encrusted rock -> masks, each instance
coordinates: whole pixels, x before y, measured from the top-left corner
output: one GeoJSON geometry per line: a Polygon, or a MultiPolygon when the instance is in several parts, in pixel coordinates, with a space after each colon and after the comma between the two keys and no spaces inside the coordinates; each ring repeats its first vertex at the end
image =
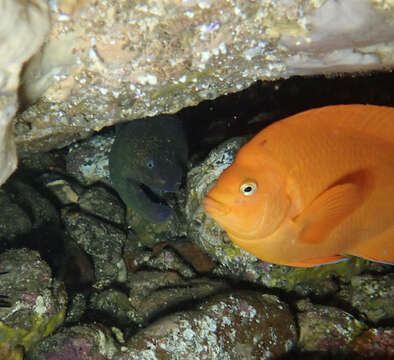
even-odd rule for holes
{"type": "Polygon", "coordinates": [[[190,360],[194,359],[221,360],[244,359],[276,359],[284,355],[291,350],[295,343],[296,337],[296,330],[294,321],[286,305],[273,296],[254,292],[239,292],[237,293],[217,296],[211,300],[205,302],[195,310],[178,313],[162,318],[129,339],[125,351],[125,359],[136,358],[143,360],[155,358],[172,360],[179,359],[190,360]]]}
{"type": "Polygon", "coordinates": [[[35,347],[26,356],[26,360],[75,360],[79,359],[94,360],[121,359],[121,353],[116,342],[112,337],[109,331],[105,327],[98,325],[82,325],[63,329],[55,334],[47,338],[35,347]]]}
{"type": "Polygon", "coordinates": [[[67,173],[77,179],[81,184],[90,185],[99,181],[110,185],[108,161],[108,157],[114,138],[113,133],[101,135],[101,134],[92,136],[85,140],[71,146],[66,157],[66,163],[67,173]]]}
{"type": "Polygon", "coordinates": [[[336,354],[343,354],[349,352],[349,344],[366,328],[365,324],[358,320],[350,314],[340,309],[331,306],[315,305],[306,300],[302,300],[297,303],[299,312],[297,313],[298,323],[300,330],[298,346],[301,351],[310,352],[316,352],[336,354]]]}
{"type": "MultiPolygon", "coordinates": [[[[185,220],[184,215],[181,210],[178,199],[176,198],[174,194],[169,194],[169,196],[174,195],[167,199],[167,203],[172,207],[173,213],[167,221],[159,223],[153,223],[143,218],[131,209],[129,209],[126,218],[126,224],[131,230],[130,238],[135,237],[139,245],[143,246],[152,247],[159,243],[170,240],[187,236],[187,224],[185,220]]],[[[181,196],[178,193],[177,196],[181,196]]]]}
{"type": "Polygon", "coordinates": [[[381,274],[377,275],[366,274],[353,277],[351,280],[350,285],[344,286],[338,296],[343,300],[349,303],[361,313],[365,315],[369,321],[376,323],[381,320],[394,319],[394,273],[390,273],[385,275],[381,274]]]}
{"type": "Polygon", "coordinates": [[[89,300],[89,308],[94,311],[108,317],[111,321],[111,324],[130,328],[134,328],[141,321],[141,315],[133,306],[129,299],[128,295],[119,290],[113,289],[108,289],[101,292],[94,293],[89,300]]]}
{"type": "Polygon", "coordinates": [[[82,209],[87,212],[93,214],[106,220],[118,224],[124,224],[125,218],[125,208],[123,204],[116,195],[113,194],[103,187],[99,186],[93,186],[84,192],[80,197],[78,202],[81,208],[82,209]]]}
{"type": "Polygon", "coordinates": [[[69,300],[65,321],[65,323],[77,323],[81,318],[85,312],[86,308],[86,297],[81,293],[77,293],[69,300]]]}
{"type": "Polygon", "coordinates": [[[100,288],[108,285],[113,282],[124,282],[126,279],[126,267],[122,257],[122,248],[126,238],[125,234],[117,228],[107,223],[103,222],[92,216],[81,212],[75,211],[66,208],[62,210],[62,219],[66,226],[67,231],[73,240],[81,246],[92,258],[94,263],[96,280],[95,287],[100,288]]]}
{"type": "Polygon", "coordinates": [[[254,257],[234,245],[219,225],[206,214],[202,204],[203,199],[224,169],[231,165],[240,147],[246,142],[246,138],[235,138],[227,141],[222,144],[217,148],[211,151],[205,160],[199,165],[190,170],[187,176],[187,184],[185,210],[188,226],[188,234],[195,241],[205,250],[223,263],[227,263],[228,255],[236,255],[246,262],[253,260],[254,257]]]}
{"type": "Polygon", "coordinates": [[[128,276],[128,282],[126,285],[129,289],[129,298],[130,304],[136,312],[138,323],[145,323],[153,317],[166,312],[182,304],[195,300],[201,299],[219,292],[228,289],[228,285],[224,281],[212,280],[206,278],[184,279],[177,273],[169,271],[165,272],[151,271],[140,271],[128,276]]]}
{"type": "Polygon", "coordinates": [[[8,307],[0,307],[0,360],[19,359],[17,355],[23,347],[27,352],[35,344],[53,332],[63,321],[66,310],[67,296],[61,283],[53,280],[50,268],[40,257],[37,252],[25,249],[10,250],[0,254],[0,287],[2,295],[7,295],[8,307]]]}
{"type": "MultiPolygon", "coordinates": [[[[389,67],[394,63],[393,40],[393,6],[391,1],[347,0],[285,0],[230,1],[224,0],[182,1],[140,0],[132,2],[122,1],[84,1],[76,3],[72,1],[50,1],[52,26],[49,37],[39,53],[28,63],[24,71],[21,92],[25,105],[33,104],[18,116],[16,123],[17,142],[21,151],[41,151],[63,146],[119,121],[176,112],[182,108],[229,93],[245,89],[257,80],[271,80],[288,77],[294,74],[311,74],[348,71],[352,72],[389,67]]],[[[20,31],[23,35],[36,34],[35,28],[20,31]]]]}
{"type": "Polygon", "coordinates": [[[394,358],[394,328],[378,328],[376,329],[370,329],[365,331],[351,343],[352,359],[360,360],[365,359],[390,359],[394,358]]]}

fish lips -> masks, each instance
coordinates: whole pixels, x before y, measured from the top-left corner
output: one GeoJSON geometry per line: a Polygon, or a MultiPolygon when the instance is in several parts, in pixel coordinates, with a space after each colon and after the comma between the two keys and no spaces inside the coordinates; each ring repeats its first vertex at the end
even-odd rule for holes
{"type": "Polygon", "coordinates": [[[167,205],[165,199],[163,198],[164,192],[161,190],[156,189],[149,186],[145,184],[141,183],[140,182],[140,187],[145,194],[152,202],[156,203],[160,203],[166,205],[167,205]]]}
{"type": "Polygon", "coordinates": [[[203,204],[206,211],[210,216],[214,218],[218,217],[220,218],[225,216],[228,214],[229,210],[228,206],[220,202],[209,196],[206,196],[203,201],[203,204]]]}

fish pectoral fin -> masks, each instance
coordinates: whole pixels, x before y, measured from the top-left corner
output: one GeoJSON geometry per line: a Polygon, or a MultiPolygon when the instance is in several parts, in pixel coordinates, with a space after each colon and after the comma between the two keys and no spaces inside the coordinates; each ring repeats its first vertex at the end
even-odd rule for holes
{"type": "Polygon", "coordinates": [[[328,189],[321,194],[312,202],[312,204],[293,220],[301,229],[298,240],[304,243],[316,244],[324,241],[332,230],[357,208],[360,204],[362,200],[362,196],[359,185],[354,183],[344,183],[332,187],[328,189]]]}

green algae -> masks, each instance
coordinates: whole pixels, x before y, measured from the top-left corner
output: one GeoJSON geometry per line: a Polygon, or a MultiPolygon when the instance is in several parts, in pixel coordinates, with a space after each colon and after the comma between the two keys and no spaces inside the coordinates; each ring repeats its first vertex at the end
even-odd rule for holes
{"type": "Polygon", "coordinates": [[[34,344],[43,338],[51,334],[63,323],[66,309],[63,309],[48,320],[44,319],[42,316],[35,314],[29,320],[31,323],[31,328],[27,330],[20,327],[12,327],[0,322],[0,346],[4,346],[6,344],[14,344],[14,346],[21,346],[27,350],[34,344]]]}
{"type": "MultiPolygon", "coordinates": [[[[65,307],[48,319],[35,313],[28,319],[21,324],[30,324],[28,329],[17,326],[9,326],[0,321],[0,348],[8,355],[3,359],[23,359],[18,357],[22,350],[26,351],[41,340],[54,332],[64,321],[66,311],[65,307]]],[[[0,360],[3,358],[0,355],[0,360]]]]}
{"type": "Polygon", "coordinates": [[[349,280],[354,276],[359,274],[368,267],[368,261],[356,257],[352,257],[347,260],[338,263],[306,268],[301,268],[282,266],[276,266],[272,268],[271,276],[271,286],[284,288],[289,291],[293,290],[296,286],[307,283],[317,288],[322,281],[334,277],[339,277],[345,280],[349,280]]]}

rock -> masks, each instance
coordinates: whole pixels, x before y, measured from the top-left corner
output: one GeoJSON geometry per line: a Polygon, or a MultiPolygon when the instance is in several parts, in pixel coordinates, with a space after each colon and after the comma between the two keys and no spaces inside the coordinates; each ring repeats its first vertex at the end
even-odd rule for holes
{"type": "Polygon", "coordinates": [[[7,272],[0,276],[0,288],[2,293],[7,295],[11,307],[0,307],[0,360],[16,359],[16,355],[22,348],[26,351],[54,331],[62,324],[66,310],[67,296],[61,283],[53,280],[50,269],[46,263],[42,260],[37,252],[25,249],[14,249],[0,254],[0,272],[7,272]]]}
{"type": "Polygon", "coordinates": [[[219,226],[206,214],[202,204],[203,199],[208,191],[214,184],[217,179],[224,169],[231,165],[240,147],[246,142],[246,138],[234,138],[223,143],[215,149],[211,151],[205,160],[199,165],[190,170],[187,175],[187,187],[186,194],[185,213],[188,225],[188,234],[199,246],[217,259],[222,262],[226,262],[227,256],[232,254],[241,258],[246,262],[254,258],[246,252],[235,246],[219,226]]]}
{"type": "Polygon", "coordinates": [[[165,272],[153,271],[140,271],[133,274],[129,274],[127,286],[129,289],[129,304],[136,312],[136,319],[139,324],[144,324],[152,318],[165,313],[181,305],[195,301],[228,289],[227,284],[222,281],[200,278],[184,280],[179,274],[169,271],[165,272]]]}
{"type": "Polygon", "coordinates": [[[18,116],[16,129],[19,151],[41,151],[62,147],[120,120],[131,120],[164,113],[174,113],[182,108],[229,93],[245,89],[257,80],[273,80],[297,74],[312,74],[390,68],[393,63],[393,6],[390,1],[344,0],[339,3],[335,0],[288,0],[284,1],[262,0],[241,3],[227,0],[179,1],[140,0],[136,2],[97,2],[83,1],[74,6],[63,6],[64,2],[50,2],[52,28],[48,39],[38,54],[26,65],[21,92],[28,108],[18,116]]]}
{"type": "Polygon", "coordinates": [[[79,204],[82,209],[87,212],[94,215],[102,218],[106,220],[120,225],[124,225],[125,219],[125,208],[123,204],[116,195],[113,194],[103,187],[99,186],[93,186],[87,190],[80,196],[79,200],[79,204]]]}
{"type": "Polygon", "coordinates": [[[68,304],[68,307],[66,315],[65,322],[67,324],[74,323],[74,324],[80,321],[86,310],[87,304],[86,297],[81,293],[77,293],[73,296],[72,296],[68,304]]]}
{"type": "Polygon", "coordinates": [[[390,359],[394,358],[394,328],[378,328],[376,329],[369,329],[365,331],[351,343],[352,359],[358,360],[359,359],[390,359]]]}
{"type": "Polygon", "coordinates": [[[124,255],[129,271],[134,272],[141,268],[146,268],[146,267],[163,271],[172,270],[177,272],[185,278],[191,278],[196,276],[196,273],[205,273],[209,272],[213,269],[214,265],[209,256],[200,249],[197,245],[185,240],[168,241],[157,244],[151,252],[144,246],[138,245],[138,239],[129,232],[128,240],[124,249],[124,255]]]}
{"type": "Polygon", "coordinates": [[[114,138],[113,133],[92,136],[87,139],[71,146],[66,157],[66,165],[67,173],[72,176],[84,185],[90,185],[99,181],[110,185],[108,161],[108,157],[114,138]]]}
{"type": "Polygon", "coordinates": [[[26,172],[37,174],[41,174],[50,172],[58,175],[65,174],[66,170],[66,164],[64,151],[49,151],[51,152],[29,153],[20,154],[19,159],[19,167],[23,169],[26,172]]]}
{"type": "Polygon", "coordinates": [[[389,273],[385,275],[381,274],[377,275],[367,274],[356,276],[351,279],[350,286],[343,286],[339,296],[340,299],[348,303],[362,314],[366,316],[369,321],[376,323],[382,320],[394,319],[394,305],[393,301],[394,297],[394,273],[389,273]]]}
{"type": "Polygon", "coordinates": [[[96,288],[100,289],[114,282],[124,282],[126,279],[126,267],[122,255],[122,250],[126,237],[124,233],[119,229],[92,216],[84,213],[65,208],[61,212],[62,219],[66,227],[68,233],[75,242],[83,248],[86,253],[90,255],[94,263],[96,282],[94,285],[96,288]]]}
{"type": "Polygon", "coordinates": [[[65,180],[63,176],[51,173],[47,173],[40,176],[39,180],[59,202],[63,206],[74,204],[78,204],[79,197],[82,192],[82,188],[76,184],[69,181],[65,180]]]}
{"type": "Polygon", "coordinates": [[[139,245],[147,246],[151,248],[159,243],[179,238],[183,238],[187,236],[187,224],[183,214],[180,209],[181,207],[179,198],[181,194],[174,197],[166,199],[168,204],[172,207],[173,211],[172,216],[167,221],[159,223],[154,223],[145,219],[131,209],[129,209],[126,218],[126,222],[127,226],[131,231],[130,237],[136,237],[139,245]]]}
{"type": "Polygon", "coordinates": [[[2,240],[6,239],[9,241],[19,235],[27,233],[32,229],[32,223],[28,215],[15,201],[12,196],[12,194],[8,194],[4,189],[0,189],[0,237],[2,240]]]}
{"type": "MultiPolygon", "coordinates": [[[[4,183],[17,167],[16,147],[14,142],[12,130],[12,119],[16,111],[16,93],[7,97],[5,96],[0,98],[0,169],[1,167],[0,176],[0,185],[4,183]]],[[[2,70],[0,67],[0,91],[3,73],[2,75],[2,70]]]]}
{"type": "Polygon", "coordinates": [[[141,315],[138,310],[134,308],[127,295],[121,291],[114,289],[108,289],[101,292],[94,293],[90,298],[89,303],[89,309],[99,313],[103,319],[108,319],[107,321],[112,325],[118,324],[116,325],[131,329],[136,328],[137,324],[142,322],[141,319],[141,315]]]}
{"type": "Polygon", "coordinates": [[[164,250],[166,247],[170,247],[173,249],[187,262],[199,273],[204,273],[209,272],[213,269],[214,265],[209,256],[200,249],[196,244],[185,241],[174,241],[172,242],[166,242],[156,245],[153,251],[153,256],[157,257],[164,253],[168,253],[168,251],[164,250]]]}
{"type": "Polygon", "coordinates": [[[295,55],[290,57],[285,61],[288,72],[298,75],[335,72],[342,71],[354,71],[372,69],[379,63],[393,62],[393,25],[387,27],[387,22],[393,15],[394,6],[392,2],[375,2],[376,7],[372,6],[372,2],[356,0],[349,0],[338,2],[334,0],[329,1],[322,2],[313,12],[306,13],[302,27],[307,33],[301,31],[283,34],[279,43],[294,51],[295,55]],[[384,59],[378,60],[379,56],[384,59]]]}
{"type": "Polygon", "coordinates": [[[349,344],[366,328],[365,324],[358,320],[350,314],[342,310],[331,306],[315,305],[306,300],[301,300],[297,303],[298,311],[297,316],[299,328],[299,336],[298,347],[301,352],[313,352],[337,354],[343,354],[349,352],[349,344]]]}
{"type": "Polygon", "coordinates": [[[124,258],[129,272],[133,273],[139,270],[148,268],[163,271],[171,270],[176,272],[186,279],[196,277],[196,272],[189,265],[185,263],[179,255],[173,251],[165,249],[159,253],[155,253],[143,246],[139,246],[137,243],[138,239],[136,237],[132,236],[130,231],[127,242],[124,248],[124,258]]]}
{"type": "Polygon", "coordinates": [[[22,66],[38,49],[42,43],[49,30],[48,2],[44,0],[30,1],[0,0],[0,7],[2,15],[2,20],[0,26],[0,137],[0,185],[3,184],[8,177],[16,168],[17,163],[16,152],[13,135],[13,130],[12,119],[17,109],[17,92],[20,84],[19,77],[22,66]]]}
{"type": "Polygon", "coordinates": [[[50,256],[51,263],[57,271],[57,275],[64,283],[67,289],[68,290],[73,292],[78,291],[84,292],[90,290],[92,285],[96,284],[96,277],[95,271],[97,268],[93,262],[92,257],[87,254],[74,240],[69,237],[65,236],[64,245],[59,255],[60,259],[53,259],[54,255],[50,256]]]}
{"type": "Polygon", "coordinates": [[[98,325],[82,325],[63,329],[55,334],[47,338],[35,347],[26,355],[26,360],[77,360],[81,359],[88,360],[96,360],[121,359],[121,354],[116,343],[111,336],[110,332],[102,326],[98,325]]]}
{"type": "Polygon", "coordinates": [[[38,186],[34,186],[34,184],[29,184],[21,179],[13,178],[2,187],[7,191],[13,194],[13,196],[18,205],[28,213],[34,230],[49,224],[55,225],[59,225],[59,215],[57,210],[53,204],[42,194],[38,190],[38,186]]]}
{"type": "Polygon", "coordinates": [[[220,295],[205,302],[196,309],[174,314],[161,319],[139,332],[127,342],[127,350],[125,350],[125,359],[136,358],[142,360],[155,358],[162,359],[210,359],[214,360],[247,359],[274,359],[284,355],[290,351],[295,344],[296,336],[296,330],[294,321],[286,305],[273,296],[254,292],[239,292],[234,294],[220,295]]]}

